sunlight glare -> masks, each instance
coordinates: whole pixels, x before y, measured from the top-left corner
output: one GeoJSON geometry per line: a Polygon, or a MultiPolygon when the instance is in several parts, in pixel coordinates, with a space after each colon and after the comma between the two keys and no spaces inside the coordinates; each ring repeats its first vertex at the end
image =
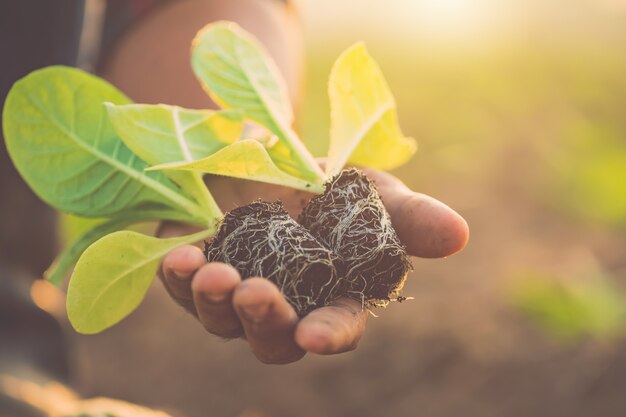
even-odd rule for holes
{"type": "Polygon", "coordinates": [[[497,21],[499,8],[496,2],[485,0],[402,0],[399,9],[411,11],[405,15],[405,19],[412,19],[415,31],[421,35],[437,39],[472,39],[482,34],[497,21]]]}
{"type": "Polygon", "coordinates": [[[521,0],[390,0],[383,2],[376,0],[360,0],[357,8],[353,2],[338,2],[334,0],[296,0],[303,13],[304,19],[309,30],[314,30],[316,40],[324,43],[320,39],[330,38],[335,40],[337,34],[349,34],[359,33],[359,38],[364,38],[363,33],[367,32],[377,39],[391,38],[395,41],[400,38],[417,39],[424,42],[462,44],[470,42],[479,44],[489,39],[496,39],[512,31],[516,27],[525,3],[521,0]],[[324,27],[323,31],[313,29],[324,27]]]}

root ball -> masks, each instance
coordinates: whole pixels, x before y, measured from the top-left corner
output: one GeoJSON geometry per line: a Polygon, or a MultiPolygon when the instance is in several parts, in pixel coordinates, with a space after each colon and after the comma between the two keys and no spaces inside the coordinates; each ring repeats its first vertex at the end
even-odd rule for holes
{"type": "Polygon", "coordinates": [[[358,169],[348,169],[341,172],[327,183],[325,193],[312,198],[299,217],[299,222],[329,249],[339,256],[341,262],[339,270],[348,296],[364,301],[379,300],[387,300],[398,295],[411,266],[405,247],[401,244],[391,223],[390,217],[382,202],[374,184],[358,169]]]}
{"type": "Polygon", "coordinates": [[[264,277],[275,283],[299,315],[304,316],[313,309],[329,304],[340,290],[340,284],[335,264],[336,257],[304,228],[291,218],[280,202],[256,202],[235,209],[226,214],[215,237],[207,246],[206,253],[208,261],[224,262],[236,268],[244,279],[252,277],[264,277]]]}

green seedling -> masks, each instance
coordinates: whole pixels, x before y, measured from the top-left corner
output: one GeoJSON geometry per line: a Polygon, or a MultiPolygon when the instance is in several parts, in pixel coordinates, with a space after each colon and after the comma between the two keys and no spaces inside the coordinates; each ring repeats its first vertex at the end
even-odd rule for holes
{"type": "Polygon", "coordinates": [[[134,104],[107,82],[79,70],[57,66],[35,71],[14,84],[3,109],[3,129],[9,154],[20,174],[41,199],[59,210],[83,217],[104,219],[64,250],[45,275],[57,286],[76,262],[68,287],[67,309],[70,322],[79,333],[98,333],[129,315],[140,303],[157,272],[162,257],[176,246],[208,239],[206,254],[209,261],[225,261],[236,267],[244,278],[261,275],[273,281],[301,316],[343,295],[376,305],[396,297],[411,266],[373,184],[359,170],[342,170],[347,163],[390,170],[406,162],[416,150],[415,140],[405,137],[399,129],[395,102],[379,68],[360,43],[348,49],[336,61],[329,79],[331,114],[330,148],[324,172],[291,128],[293,117],[284,81],[258,41],[231,21],[210,24],[198,33],[192,44],[192,67],[201,84],[222,110],[187,110],[176,106],[134,104]],[[203,181],[203,174],[220,175],[285,186],[317,194],[301,214],[299,223],[287,215],[280,203],[256,202],[223,215],[203,181]],[[162,239],[120,229],[136,222],[172,220],[202,227],[199,233],[171,239],[162,239]],[[267,130],[269,140],[245,139],[244,124],[247,120],[267,130]]]}
{"type": "Polygon", "coordinates": [[[601,270],[588,272],[583,277],[556,277],[542,271],[529,270],[521,273],[513,279],[509,294],[511,304],[515,307],[535,325],[552,338],[564,342],[575,342],[587,338],[610,342],[622,337],[626,326],[626,297],[623,292],[615,283],[614,277],[601,270]]]}

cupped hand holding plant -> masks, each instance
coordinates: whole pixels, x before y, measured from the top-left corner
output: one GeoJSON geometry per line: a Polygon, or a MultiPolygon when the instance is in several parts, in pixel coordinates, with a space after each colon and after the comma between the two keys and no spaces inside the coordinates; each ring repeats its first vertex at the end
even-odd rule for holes
{"type": "Polygon", "coordinates": [[[200,30],[192,46],[192,66],[202,85],[223,111],[189,110],[174,106],[134,104],[108,83],[75,69],[52,67],[34,72],[15,84],[5,103],[3,128],[10,156],[27,183],[45,201],[56,208],[79,216],[105,218],[64,251],[46,274],[49,280],[59,285],[65,273],[78,258],[68,289],[67,308],[70,322],[80,333],[96,333],[120,321],[138,306],[163,260],[163,281],[174,298],[195,314],[210,332],[226,337],[245,335],[259,359],[276,364],[301,358],[304,352],[335,353],[354,348],[363,330],[366,308],[397,300],[410,267],[408,254],[431,257],[445,256],[461,249],[467,240],[466,223],[448,207],[422,195],[414,194],[394,178],[379,171],[342,170],[347,163],[389,170],[406,162],[416,150],[415,140],[403,136],[398,124],[394,100],[378,67],[361,43],[341,54],[330,75],[331,128],[328,158],[323,171],[291,128],[293,115],[282,77],[257,41],[233,23],[219,22],[200,30]],[[132,223],[158,220],[201,228],[185,235],[182,225],[164,229],[164,239],[120,230],[132,223]],[[263,127],[268,135],[262,140],[245,138],[244,119],[263,127]],[[186,245],[210,238],[204,253],[186,245]],[[203,174],[214,174],[208,185],[203,182],[203,174]],[[220,208],[232,209],[224,215],[220,208]]]}
{"type": "MultiPolygon", "coordinates": [[[[299,359],[307,352],[326,355],[341,353],[355,349],[364,331],[369,313],[362,308],[361,302],[348,298],[336,299],[330,306],[318,308],[301,319],[272,282],[265,279],[242,279],[235,269],[222,263],[208,263],[199,246],[184,245],[173,250],[163,260],[160,277],[172,298],[198,319],[209,333],[228,339],[244,336],[257,358],[266,363],[288,363],[299,359]]],[[[377,170],[365,169],[367,176],[375,181],[402,242],[411,255],[428,258],[446,257],[462,249],[467,240],[467,225],[461,217],[446,205],[426,195],[413,192],[394,176],[377,170]]],[[[221,207],[238,207],[260,197],[266,200],[281,199],[290,213],[295,217],[300,213],[303,201],[311,197],[305,192],[279,187],[211,176],[208,181],[221,207]]],[[[189,229],[178,223],[169,222],[163,225],[161,233],[164,238],[190,233],[189,229]]]]}

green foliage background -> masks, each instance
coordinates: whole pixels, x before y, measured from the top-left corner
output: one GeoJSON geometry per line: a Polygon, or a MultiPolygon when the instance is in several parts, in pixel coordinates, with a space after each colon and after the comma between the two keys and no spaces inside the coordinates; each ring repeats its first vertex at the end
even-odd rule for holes
{"type": "MultiPolygon", "coordinates": [[[[373,56],[380,62],[398,102],[401,124],[406,134],[415,137],[420,145],[416,158],[395,172],[413,188],[442,198],[471,219],[473,213],[489,206],[505,211],[513,203],[534,228],[543,223],[557,224],[565,233],[555,238],[536,230],[534,245],[544,246],[545,252],[566,250],[569,243],[588,251],[591,261],[575,261],[575,255],[565,264],[542,262],[511,253],[509,262],[495,279],[504,283],[499,295],[553,336],[623,336],[626,328],[621,282],[626,281],[626,270],[616,258],[626,259],[624,250],[607,258],[603,246],[622,243],[626,234],[626,30],[626,16],[588,2],[577,1],[552,5],[555,13],[546,12],[535,2],[526,6],[537,13],[524,34],[501,40],[488,37],[473,41],[456,38],[438,43],[425,41],[419,36],[390,40],[373,29],[365,39],[373,56]]],[[[310,27],[311,53],[301,128],[310,147],[320,156],[326,151],[328,133],[326,74],[337,51],[352,40],[351,35],[339,35],[334,42],[320,42],[310,27]]],[[[485,231],[471,226],[472,234],[479,239],[485,231]]],[[[499,227],[497,214],[490,227],[499,227]]],[[[510,240],[523,239],[513,234],[510,240]]]]}

